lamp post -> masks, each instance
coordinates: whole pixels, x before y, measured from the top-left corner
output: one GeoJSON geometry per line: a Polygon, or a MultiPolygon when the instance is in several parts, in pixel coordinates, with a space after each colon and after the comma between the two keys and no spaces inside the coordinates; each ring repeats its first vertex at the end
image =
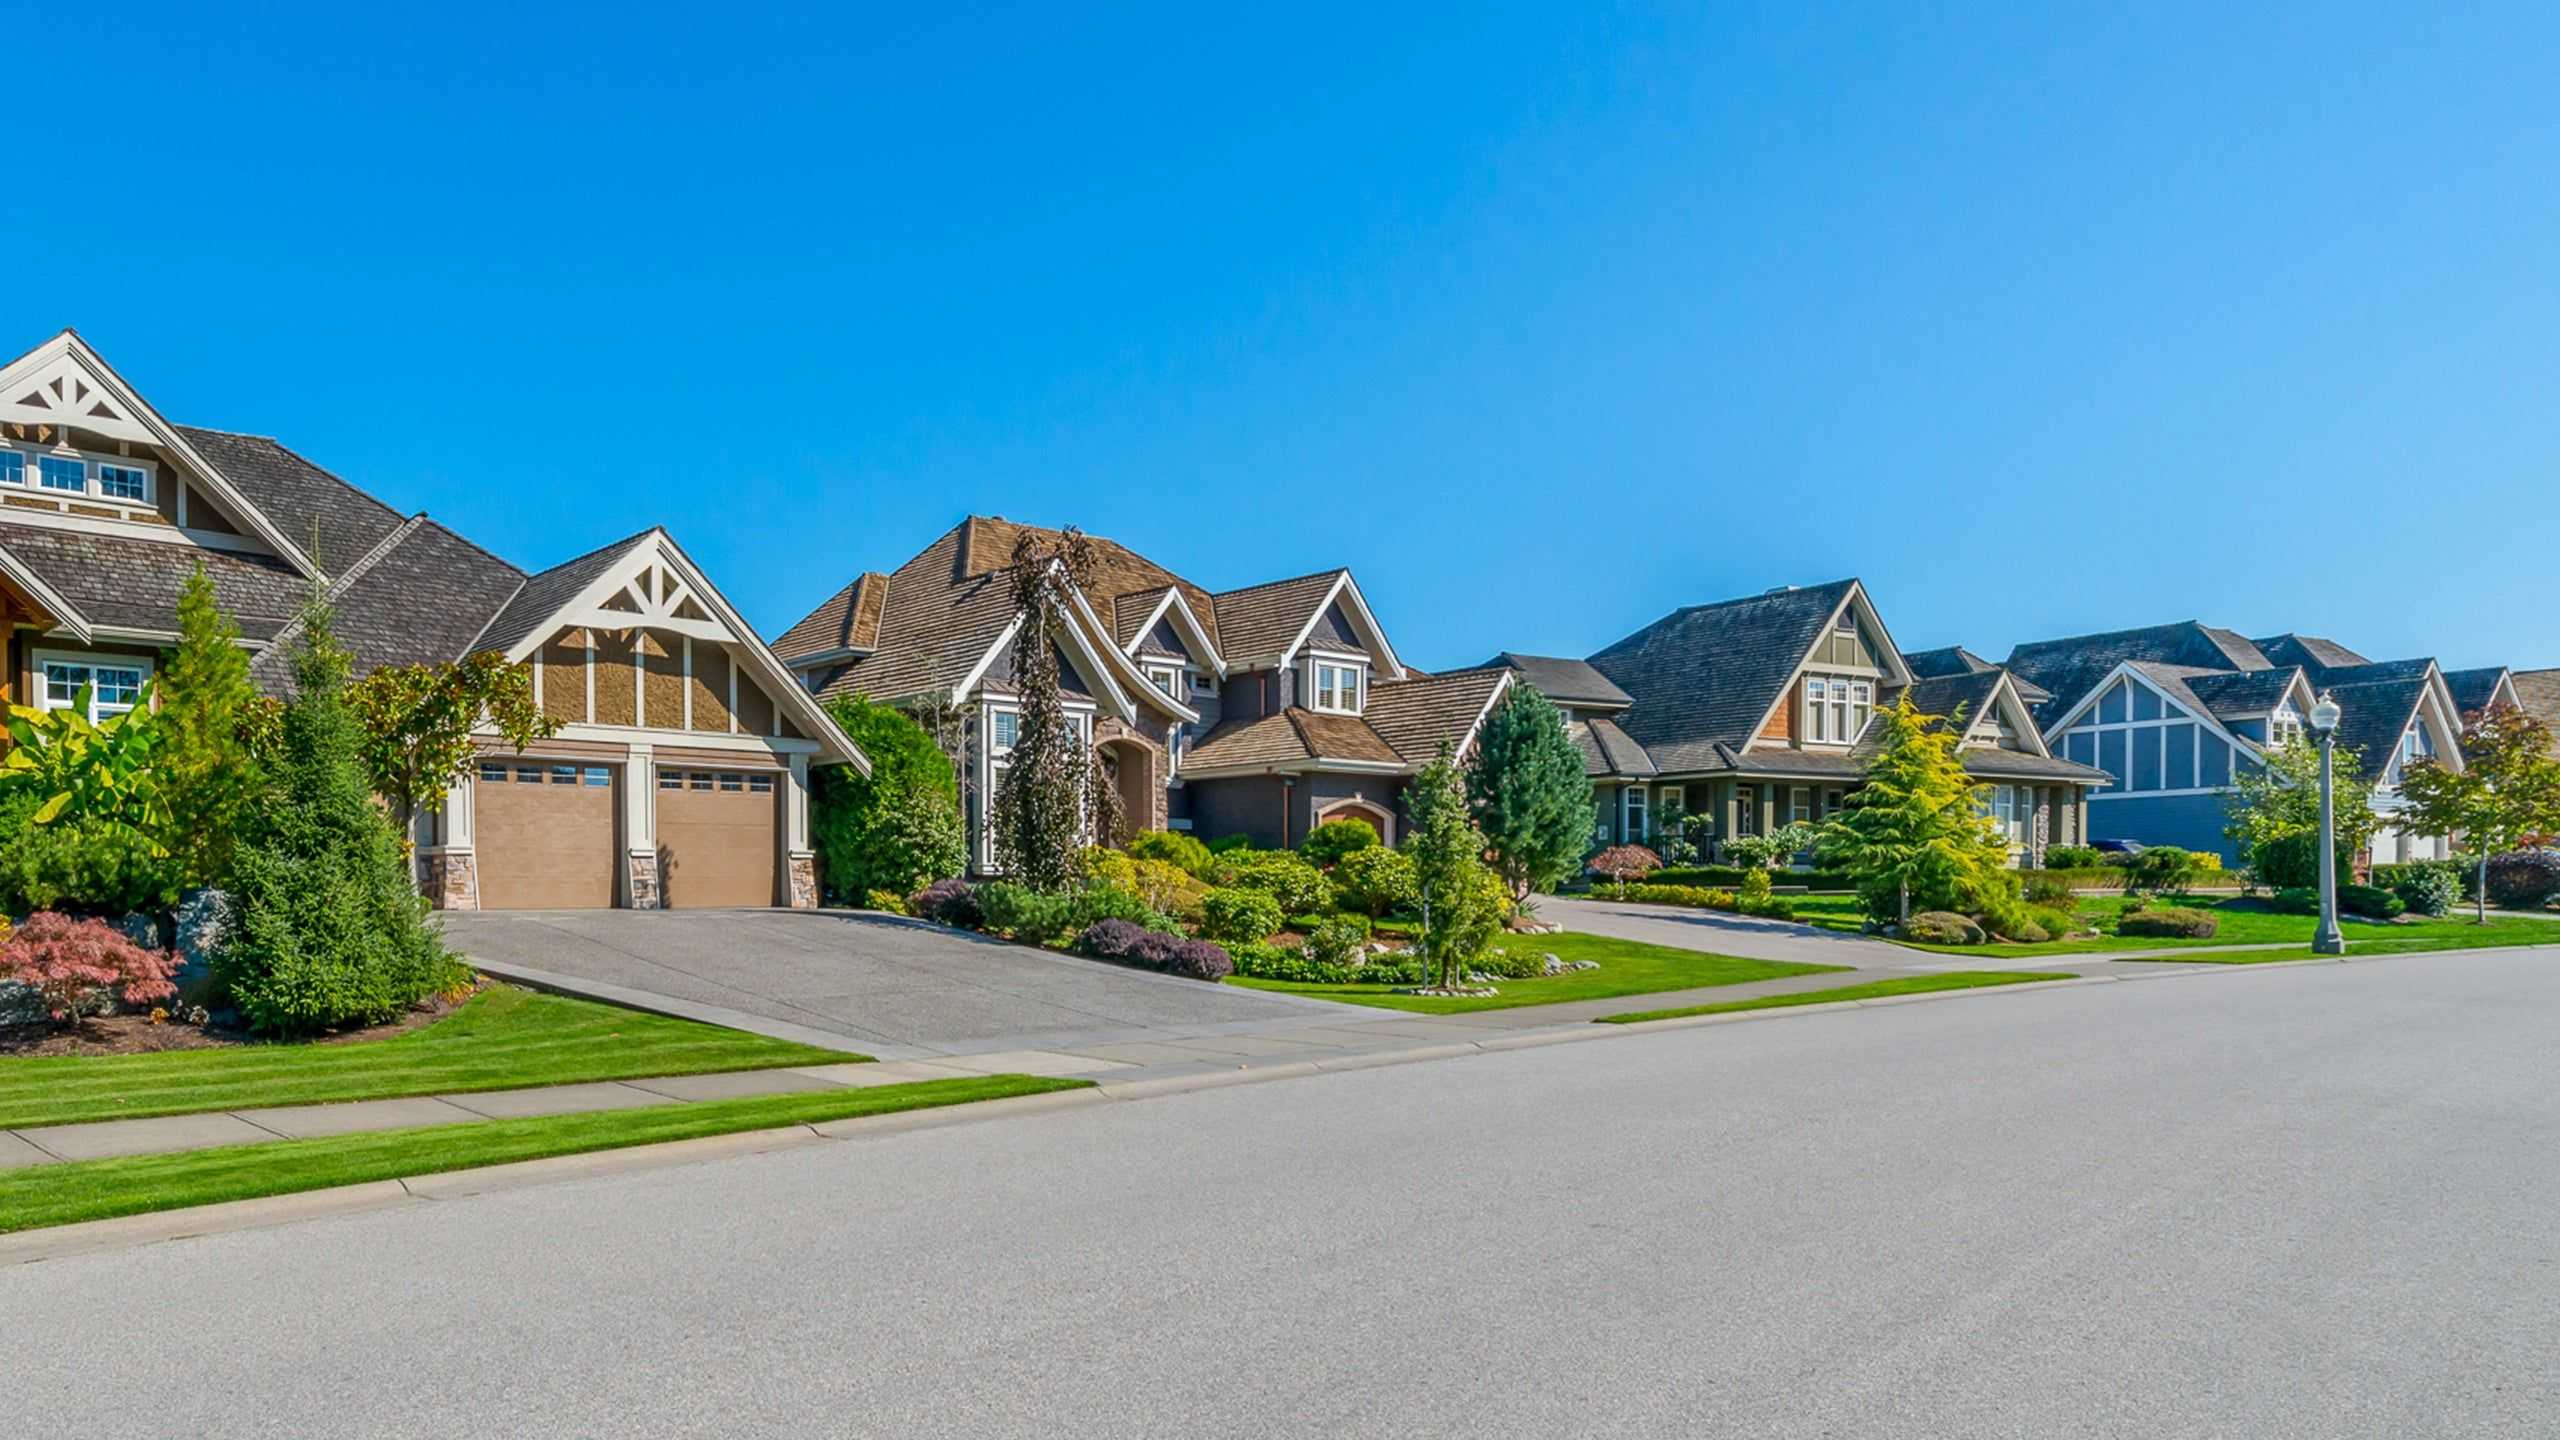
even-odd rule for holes
{"type": "Polygon", "coordinates": [[[2318,738],[2320,754],[2320,823],[2318,865],[2321,911],[2312,944],[2315,954],[2344,955],[2345,943],[2338,919],[2333,771],[2334,739],[2342,711],[2330,693],[2322,692],[2311,711],[2310,723],[2318,738]]]}

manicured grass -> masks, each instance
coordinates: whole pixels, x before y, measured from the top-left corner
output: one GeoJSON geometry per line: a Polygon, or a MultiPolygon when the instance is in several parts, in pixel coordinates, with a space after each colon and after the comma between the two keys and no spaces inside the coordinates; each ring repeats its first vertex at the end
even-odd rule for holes
{"type": "Polygon", "coordinates": [[[856,1061],[870,1058],[569,998],[498,986],[485,991],[437,1023],[390,1039],[337,1044],[272,1044],[127,1056],[0,1058],[0,1129],[208,1111],[856,1061]]]}
{"type": "MultiPolygon", "coordinates": [[[[2257,960],[2307,957],[2317,917],[2279,913],[2254,900],[2196,898],[2192,906],[2220,919],[2217,935],[2202,939],[2147,936],[2119,937],[2111,932],[2126,903],[2120,896],[2082,898],[2077,910],[2104,931],[2098,937],[2031,944],[1999,943],[1968,947],[1899,942],[1909,948],[1949,954],[2018,958],[2142,950],[2189,951],[2241,945],[2282,945],[2288,950],[2254,955],[2257,960]]],[[[2381,926],[2349,920],[2344,926],[2350,954],[2381,954],[2560,942],[2552,921],[2494,917],[2484,926],[2460,912],[2444,918],[2381,926]]],[[[1861,928],[1862,915],[1854,899],[1821,897],[1798,905],[1799,917],[1807,923],[1854,933],[1861,928]]]]}
{"type": "Polygon", "coordinates": [[[1500,993],[1487,997],[1437,997],[1394,993],[1392,987],[1367,985],[1314,985],[1234,977],[1228,984],[1426,1014],[1445,1014],[1540,1005],[1733,984],[1836,971],[1843,967],[1738,958],[1593,935],[1570,933],[1512,936],[1503,943],[1512,948],[1554,954],[1567,961],[1594,959],[1602,968],[1528,980],[1493,981],[1500,993]]]}
{"type": "Polygon", "coordinates": [[[1087,1087],[1089,1081],[998,1075],[883,1086],[367,1133],[0,1171],[0,1233],[539,1158],[1087,1087]]]}
{"type": "Polygon", "coordinates": [[[1662,1010],[1634,1012],[1604,1017],[1596,1023],[1622,1024],[1723,1013],[1853,1001],[1902,995],[2064,979],[2063,975],[1986,971],[1916,975],[1837,988],[1766,996],[1751,999],[1662,1010]]]}

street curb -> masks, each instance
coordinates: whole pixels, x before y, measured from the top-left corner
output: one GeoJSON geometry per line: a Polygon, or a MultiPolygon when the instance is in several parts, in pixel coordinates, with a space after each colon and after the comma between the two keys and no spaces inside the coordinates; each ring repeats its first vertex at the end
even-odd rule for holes
{"type": "Polygon", "coordinates": [[[2520,945],[2470,951],[2413,951],[2362,957],[2317,957],[2234,966],[2203,964],[2136,975],[2065,976],[2048,980],[1614,1024],[1591,1020],[1467,1041],[1122,1082],[1103,1081],[1086,1088],[590,1152],[137,1215],[0,1235],[0,1268],[176,1240],[273,1227],[302,1220],[444,1201],[561,1181],[633,1173],[850,1140],[1282,1080],[1645,1034],[2082,986],[2465,954],[2560,949],[2560,945],[2520,945]]]}

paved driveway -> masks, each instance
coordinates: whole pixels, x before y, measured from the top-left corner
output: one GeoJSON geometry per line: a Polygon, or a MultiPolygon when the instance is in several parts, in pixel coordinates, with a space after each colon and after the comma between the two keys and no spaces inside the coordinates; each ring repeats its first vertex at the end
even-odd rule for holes
{"type": "Polygon", "coordinates": [[[1596,894],[1590,898],[1549,896],[1537,900],[1538,914],[1572,931],[1748,958],[1869,968],[1944,968],[1934,964],[1940,957],[1899,947],[1880,940],[1785,922],[1660,905],[1612,902],[1596,894]]]}
{"type": "Polygon", "coordinates": [[[455,948],[494,972],[636,1002],[674,1001],[676,1011],[801,1040],[847,1042],[887,1059],[1069,1044],[1153,1040],[1312,1024],[1334,1016],[1375,1020],[1376,1011],[1138,972],[891,917],[769,910],[652,912],[598,911],[456,913],[446,916],[446,934],[455,948]]]}

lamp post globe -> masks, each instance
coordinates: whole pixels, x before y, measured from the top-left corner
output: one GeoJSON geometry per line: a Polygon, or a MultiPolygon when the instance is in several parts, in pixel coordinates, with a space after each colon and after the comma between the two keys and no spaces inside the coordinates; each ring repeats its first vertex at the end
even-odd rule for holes
{"type": "Polygon", "coordinates": [[[2318,865],[2320,912],[2312,946],[2315,954],[2335,956],[2345,953],[2345,942],[2338,918],[2333,767],[2335,734],[2343,712],[2331,694],[2322,692],[2310,713],[2310,724],[2318,739],[2320,755],[2318,865]]]}

